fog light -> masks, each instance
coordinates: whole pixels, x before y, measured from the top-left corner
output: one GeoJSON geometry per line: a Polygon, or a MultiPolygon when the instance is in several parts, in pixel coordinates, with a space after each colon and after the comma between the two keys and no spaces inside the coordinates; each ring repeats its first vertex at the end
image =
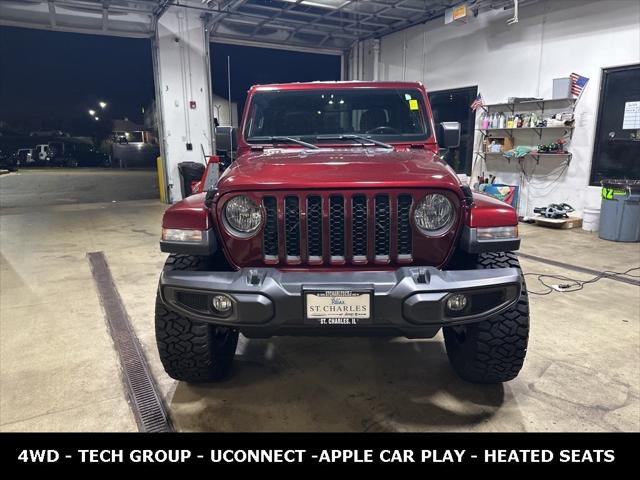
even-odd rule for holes
{"type": "Polygon", "coordinates": [[[213,307],[217,312],[222,313],[229,313],[232,307],[232,302],[230,298],[225,295],[214,295],[212,303],[213,307]]]}
{"type": "Polygon", "coordinates": [[[447,307],[449,310],[458,312],[463,310],[467,305],[467,297],[463,294],[453,294],[448,298],[447,303],[447,307]]]}

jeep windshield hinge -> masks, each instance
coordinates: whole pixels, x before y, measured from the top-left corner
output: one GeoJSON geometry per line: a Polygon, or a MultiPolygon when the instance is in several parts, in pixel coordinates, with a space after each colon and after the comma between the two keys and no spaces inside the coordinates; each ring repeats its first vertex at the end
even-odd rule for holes
{"type": "Polygon", "coordinates": [[[464,196],[464,202],[465,206],[470,207],[472,206],[474,202],[473,195],[471,188],[467,185],[463,185],[461,188],[462,191],[464,196]]]}
{"type": "Polygon", "coordinates": [[[213,204],[213,202],[218,191],[217,187],[213,187],[208,190],[207,190],[204,203],[207,208],[211,208],[213,204]]]}

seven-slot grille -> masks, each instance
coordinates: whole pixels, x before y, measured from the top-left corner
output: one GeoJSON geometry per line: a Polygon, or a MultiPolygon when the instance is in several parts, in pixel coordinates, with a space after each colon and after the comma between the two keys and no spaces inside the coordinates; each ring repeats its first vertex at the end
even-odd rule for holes
{"type": "Polygon", "coordinates": [[[405,192],[398,195],[354,193],[349,195],[333,194],[286,195],[279,197],[266,195],[261,200],[266,215],[263,235],[263,254],[265,262],[270,263],[322,265],[327,264],[346,264],[387,263],[391,261],[411,261],[413,244],[410,217],[413,196],[405,192]]]}

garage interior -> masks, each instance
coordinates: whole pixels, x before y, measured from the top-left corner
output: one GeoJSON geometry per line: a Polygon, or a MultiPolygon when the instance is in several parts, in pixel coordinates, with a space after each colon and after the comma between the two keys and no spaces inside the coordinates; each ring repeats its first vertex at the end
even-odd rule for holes
{"type": "Polygon", "coordinates": [[[604,240],[595,228],[587,228],[587,218],[601,211],[604,178],[639,180],[640,128],[610,127],[607,106],[618,109],[620,125],[626,103],[640,102],[640,98],[640,1],[519,0],[371,0],[103,0],[8,1],[0,3],[0,28],[32,29],[150,40],[162,171],[75,169],[21,169],[0,176],[0,431],[144,431],[123,375],[123,366],[96,282],[95,253],[104,257],[129,324],[170,429],[190,431],[640,431],[640,283],[637,270],[626,275],[606,276],[640,266],[640,243],[604,240]],[[473,188],[479,177],[495,176],[497,183],[517,187],[521,262],[530,293],[531,331],[525,366],[517,378],[502,385],[475,385],[459,379],[449,367],[441,334],[432,339],[277,337],[257,340],[241,337],[232,376],[217,384],[195,385],[175,381],[165,373],[156,349],[154,313],[158,277],[167,258],[158,245],[163,212],[182,197],[179,163],[215,153],[213,83],[228,73],[212,71],[210,51],[220,44],[339,56],[342,80],[420,81],[427,87],[436,117],[454,113],[462,124],[462,147],[451,162],[459,176],[473,188]],[[482,122],[509,110],[513,97],[534,98],[536,107],[572,112],[574,124],[563,132],[562,155],[529,154],[517,159],[492,154],[489,141],[531,144],[556,143],[559,134],[534,128],[497,138],[482,122]],[[569,203],[581,224],[572,228],[550,228],[533,222],[536,207],[569,203]],[[539,283],[540,274],[584,280],[603,277],[572,292],[560,292],[539,283]],[[556,97],[553,82],[573,74],[589,79],[578,96],[556,97]],[[452,105],[469,105],[480,95],[483,103],[476,111],[452,105]],[[620,75],[623,88],[606,89],[620,75]]]}

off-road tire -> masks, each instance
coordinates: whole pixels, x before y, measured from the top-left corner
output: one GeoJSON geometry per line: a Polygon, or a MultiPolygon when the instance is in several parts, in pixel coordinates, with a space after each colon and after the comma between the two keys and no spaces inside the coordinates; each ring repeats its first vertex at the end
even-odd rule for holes
{"type": "MultiPolygon", "coordinates": [[[[158,293],[156,300],[155,321],[156,339],[160,357],[166,372],[174,379],[191,383],[203,383],[216,381],[226,377],[231,370],[238,339],[238,331],[230,328],[221,327],[189,319],[170,309],[163,303],[158,293]]],[[[206,270],[211,259],[206,257],[173,254],[168,257],[164,270],[206,270]]]]}
{"type": "MultiPolygon", "coordinates": [[[[527,349],[529,329],[529,311],[528,296],[523,278],[522,285],[522,292],[517,303],[504,312],[481,322],[457,327],[445,327],[443,330],[446,348],[450,363],[459,376],[465,380],[476,383],[492,384],[505,382],[514,379],[522,368],[527,349]]],[[[520,268],[519,262],[515,254],[511,252],[478,254],[476,265],[477,269],[494,268],[520,268]]]]}

